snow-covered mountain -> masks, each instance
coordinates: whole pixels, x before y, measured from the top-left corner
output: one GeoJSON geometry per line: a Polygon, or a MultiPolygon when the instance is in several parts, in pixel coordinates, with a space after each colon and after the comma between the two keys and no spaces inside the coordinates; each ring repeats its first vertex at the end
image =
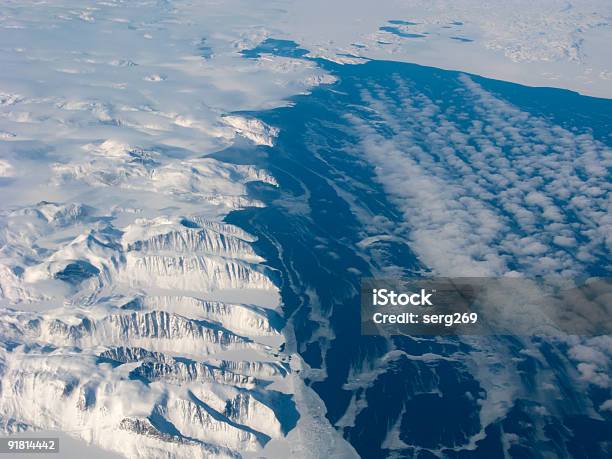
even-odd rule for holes
{"type": "MultiPolygon", "coordinates": [[[[196,215],[139,218],[137,212],[129,225],[117,227],[113,215],[83,204],[41,202],[2,213],[2,294],[5,305],[0,323],[2,344],[2,391],[0,395],[0,415],[5,432],[39,429],[59,429],[132,457],[157,457],[161,452],[178,457],[201,457],[206,453],[221,457],[236,457],[242,452],[260,450],[271,438],[282,438],[293,425],[285,413],[297,412],[289,395],[265,387],[288,376],[288,357],[279,354],[281,319],[270,305],[253,303],[243,294],[244,303],[213,300],[216,291],[253,290],[274,295],[277,289],[251,247],[252,237],[232,226],[196,215]]],[[[248,180],[254,172],[231,171],[235,180],[248,180]]],[[[140,179],[154,181],[154,175],[143,172],[140,179]]],[[[177,174],[175,184],[193,179],[177,174]]],[[[206,160],[220,171],[226,171],[221,164],[206,160]]],[[[202,191],[202,187],[191,186],[193,196],[202,191]]],[[[184,188],[176,201],[190,196],[184,188]]],[[[141,170],[141,163],[125,170],[141,170]]],[[[224,182],[216,173],[217,187],[224,182]]]]}
{"type": "MultiPolygon", "coordinates": [[[[301,360],[284,351],[284,326],[274,274],[252,247],[257,238],[223,220],[230,211],[264,205],[248,196],[246,184],[256,182],[276,187],[276,179],[260,168],[224,162],[209,155],[236,142],[272,146],[279,129],[235,111],[273,106],[288,95],[305,90],[325,79],[320,68],[297,61],[281,68],[244,59],[232,45],[217,51],[211,65],[205,30],[190,29],[186,10],[175,10],[170,2],[102,2],[29,5],[7,2],[0,13],[0,28],[9,34],[0,51],[3,70],[0,80],[0,188],[2,196],[0,215],[0,429],[3,433],[57,431],[131,458],[241,457],[271,446],[282,451],[303,447],[299,439],[311,418],[301,401],[308,391],[296,373],[301,360]]],[[[328,436],[338,436],[328,424],[328,436]]]]}

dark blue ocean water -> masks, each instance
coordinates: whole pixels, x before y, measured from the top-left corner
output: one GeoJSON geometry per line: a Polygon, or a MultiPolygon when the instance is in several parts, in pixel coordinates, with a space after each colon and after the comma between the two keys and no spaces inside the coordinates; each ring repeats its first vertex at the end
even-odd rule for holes
{"type": "MultiPolygon", "coordinates": [[[[371,164],[358,151],[362,134],[349,119],[351,114],[369,123],[383,137],[392,138],[395,127],[386,125],[377,110],[364,108],[364,91],[384,102],[384,107],[402,106],[406,93],[398,88],[404,85],[412,93],[429,100],[460,126],[482,116],[473,97],[467,95],[459,73],[404,63],[373,61],[360,65],[339,65],[322,60],[314,61],[340,79],[335,85],[317,87],[311,94],[294,97],[292,106],[251,114],[281,130],[274,147],[235,146],[215,155],[218,159],[235,163],[254,164],[271,172],[278,179],[278,189],[262,183],[250,183],[249,192],[267,206],[233,212],[226,219],[258,237],[256,249],[277,272],[285,315],[296,334],[296,343],[287,343],[313,368],[325,371],[307,380],[325,403],[330,423],[340,423],[342,433],[363,458],[402,457],[443,457],[488,458],[504,457],[504,450],[512,457],[609,457],[612,428],[611,414],[592,410],[610,397],[609,390],[591,387],[586,395],[569,374],[565,346],[535,340],[543,360],[520,354],[525,344],[514,336],[493,338],[504,353],[500,355],[500,368],[517,359],[517,396],[505,414],[488,425],[481,425],[480,407],[489,396],[481,381],[461,359],[414,359],[429,354],[444,356],[470,354],[471,346],[458,339],[396,337],[391,343],[382,338],[360,336],[359,279],[380,273],[392,266],[396,275],[423,275],[429,269],[416,255],[417,250],[396,234],[406,218],[395,199],[390,199],[371,164]],[[542,397],[538,383],[552,372],[562,399],[553,401],[542,397]],[[392,347],[405,353],[370,373],[371,366],[392,347]],[[350,422],[341,421],[353,399],[361,401],[363,407],[350,422]],[[364,249],[361,243],[366,237],[386,235],[364,249]],[[400,442],[392,445],[385,441],[394,427],[400,442]],[[467,449],[466,445],[483,428],[487,434],[467,449]],[[369,384],[354,383],[360,372],[369,384]]],[[[527,113],[577,134],[587,133],[600,143],[611,145],[612,102],[557,89],[535,88],[470,76],[482,88],[527,113]]],[[[242,52],[246,58],[254,58],[265,52],[303,59],[307,51],[288,41],[269,39],[253,50],[242,52]]],[[[609,275],[609,258],[602,254],[585,268],[590,274],[609,275]]],[[[402,129],[415,131],[414,138],[426,147],[427,138],[419,136],[419,127],[392,110],[402,129]]]]}

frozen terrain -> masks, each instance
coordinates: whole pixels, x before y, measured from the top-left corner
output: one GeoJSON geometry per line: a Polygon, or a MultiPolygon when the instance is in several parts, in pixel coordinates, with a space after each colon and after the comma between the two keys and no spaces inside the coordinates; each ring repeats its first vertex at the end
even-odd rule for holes
{"type": "Polygon", "coordinates": [[[277,27],[285,33],[281,38],[289,37],[318,55],[341,62],[359,62],[361,58],[410,62],[441,68],[468,72],[492,78],[534,86],[547,86],[575,90],[582,94],[612,98],[612,66],[607,45],[612,39],[612,3],[605,0],[545,0],[537,1],[523,0],[501,1],[475,0],[386,0],[373,2],[342,0],[332,3],[316,0],[311,2],[289,2],[286,15],[277,27]]]}
{"type": "MultiPolygon", "coordinates": [[[[274,274],[251,246],[258,238],[222,221],[230,211],[264,204],[247,196],[246,184],[256,182],[276,186],[276,180],[262,169],[218,161],[207,155],[234,142],[272,146],[278,129],[235,111],[279,105],[287,95],[304,92],[326,78],[323,71],[310,63],[288,59],[248,61],[233,46],[240,36],[223,36],[220,25],[214,30],[192,23],[185,8],[177,10],[166,2],[79,2],[31,4],[4,2],[0,15],[2,33],[0,91],[0,183],[2,198],[0,213],[0,345],[0,429],[5,433],[57,431],[128,457],[240,457],[269,448],[282,454],[302,449],[320,409],[315,403],[303,403],[310,396],[296,372],[301,360],[284,352],[283,322],[274,274]]],[[[341,439],[324,421],[316,430],[329,437],[324,446],[331,451],[341,439]]]]}
{"type": "MultiPolygon", "coordinates": [[[[442,0],[320,1],[276,0],[261,3],[255,9],[247,0],[158,2],[146,0],[135,2],[109,1],[59,2],[47,3],[5,0],[0,15],[0,27],[5,31],[0,52],[5,69],[24,73],[23,61],[32,74],[47,68],[46,84],[52,84],[54,72],[64,73],[63,79],[82,80],[88,75],[114,69],[118,79],[110,86],[119,88],[138,81],[138,93],[176,88],[177,78],[183,80],[179,99],[185,100],[195,90],[208,96],[202,105],[211,109],[224,111],[229,103],[234,108],[252,108],[253,104],[276,105],[287,95],[307,90],[328,78],[304,61],[271,55],[252,64],[236,61],[236,52],[255,46],[268,37],[294,40],[311,54],[339,62],[362,62],[366,59],[394,60],[463,71],[533,86],[547,86],[570,89],[590,96],[612,97],[612,68],[607,45],[612,39],[612,4],[605,0],[550,0],[532,1],[442,0]],[[122,43],[115,53],[104,53],[112,43],[122,43]],[[52,48],[71,41],[70,46],[54,53],[52,48]],[[97,37],[104,37],[104,46],[97,37]]],[[[0,137],[10,139],[12,132],[1,132],[0,137]]],[[[176,121],[189,123],[188,113],[176,121]]],[[[200,118],[204,107],[199,105],[200,118]]]]}
{"type": "MultiPolygon", "coordinates": [[[[501,2],[459,1],[304,2],[280,0],[256,4],[245,1],[67,1],[57,2],[3,1],[0,10],[0,333],[0,429],[4,434],[57,431],[130,458],[265,457],[334,458],[436,452],[492,451],[488,442],[504,442],[503,449],[545,447],[558,432],[564,453],[582,442],[580,433],[610,421],[609,339],[565,341],[566,353],[539,343],[431,341],[361,342],[349,311],[359,275],[423,273],[502,275],[515,272],[599,275],[609,273],[609,135],[572,117],[559,122],[573,106],[539,109],[506,101],[518,86],[501,96],[473,76],[399,66],[401,61],[459,70],[534,86],[553,86],[611,98],[612,72],[606,53],[612,36],[610,2],[593,0],[571,3],[558,0],[501,2]],[[570,430],[562,400],[591,424],[570,430]],[[531,437],[514,424],[524,418],[540,429],[531,437]],[[500,358],[512,363],[514,372],[498,366],[500,358]],[[444,413],[434,420],[413,413],[444,413]]],[[[595,118],[591,106],[560,91],[588,123],[595,118]]]]}

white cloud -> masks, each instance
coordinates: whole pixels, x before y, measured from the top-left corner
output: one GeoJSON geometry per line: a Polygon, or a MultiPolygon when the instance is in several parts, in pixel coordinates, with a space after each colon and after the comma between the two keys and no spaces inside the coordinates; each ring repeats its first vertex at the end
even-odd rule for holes
{"type": "Polygon", "coordinates": [[[354,113],[347,115],[361,139],[360,151],[374,166],[377,178],[404,214],[412,247],[426,264],[440,274],[498,276],[514,271],[533,276],[556,274],[582,274],[611,268],[605,265],[610,235],[607,194],[599,191],[608,188],[606,169],[612,162],[612,151],[587,133],[573,133],[543,118],[526,113],[488,92],[466,76],[461,76],[460,101],[476,113],[469,121],[455,114],[453,103],[446,106],[413,89],[400,78],[395,78],[395,87],[385,88],[373,83],[362,90],[362,103],[377,114],[373,119],[354,113]],[[378,130],[377,118],[392,130],[389,134],[378,130]]]}

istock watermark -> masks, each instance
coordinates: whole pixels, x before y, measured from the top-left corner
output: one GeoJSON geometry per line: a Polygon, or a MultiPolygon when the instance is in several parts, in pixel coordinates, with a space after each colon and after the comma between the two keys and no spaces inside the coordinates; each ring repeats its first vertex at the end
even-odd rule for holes
{"type": "Polygon", "coordinates": [[[399,305],[403,306],[407,305],[420,306],[433,306],[430,299],[434,292],[426,293],[426,289],[421,289],[420,293],[401,293],[399,294],[392,290],[384,289],[374,289],[372,291],[372,299],[373,305],[378,306],[394,305],[395,306],[399,305]]]}
{"type": "Polygon", "coordinates": [[[612,334],[612,280],[607,278],[572,279],[566,278],[473,278],[427,278],[363,279],[361,287],[361,330],[363,335],[565,335],[569,334],[593,336],[612,334]]]}

